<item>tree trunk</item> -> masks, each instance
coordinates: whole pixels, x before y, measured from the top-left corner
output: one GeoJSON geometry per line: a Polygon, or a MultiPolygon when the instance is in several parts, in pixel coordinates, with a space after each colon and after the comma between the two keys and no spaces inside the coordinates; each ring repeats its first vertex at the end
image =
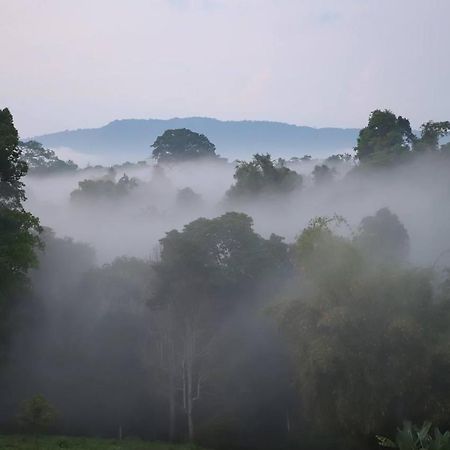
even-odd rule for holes
{"type": "Polygon", "coordinates": [[[168,394],[169,406],[169,441],[172,442],[175,440],[175,382],[174,371],[171,366],[169,369],[169,384],[168,388],[169,390],[168,394]]]}
{"type": "Polygon", "coordinates": [[[177,369],[175,351],[174,330],[172,312],[172,305],[169,305],[168,324],[168,329],[166,337],[167,356],[168,378],[168,396],[169,418],[169,441],[174,443],[176,431],[176,371],[177,369]]]}
{"type": "Polygon", "coordinates": [[[192,413],[193,406],[192,377],[192,367],[187,363],[187,411],[188,431],[188,435],[189,441],[193,441],[194,437],[194,427],[192,413]]]}
{"type": "Polygon", "coordinates": [[[186,359],[185,363],[186,373],[186,408],[188,431],[188,438],[191,443],[194,439],[193,405],[193,367],[195,351],[195,336],[191,324],[187,322],[186,331],[186,359]]]}

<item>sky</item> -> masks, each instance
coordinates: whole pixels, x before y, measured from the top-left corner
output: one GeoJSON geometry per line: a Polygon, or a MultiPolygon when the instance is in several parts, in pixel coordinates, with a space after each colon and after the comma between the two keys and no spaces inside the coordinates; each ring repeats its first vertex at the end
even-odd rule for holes
{"type": "Polygon", "coordinates": [[[425,120],[450,120],[450,61],[448,57],[450,1],[445,0],[74,0],[0,0],[0,107],[9,107],[22,138],[67,129],[98,127],[118,118],[160,118],[204,116],[227,120],[271,120],[311,126],[363,127],[372,109],[387,108],[410,119],[415,128],[425,120]]]}

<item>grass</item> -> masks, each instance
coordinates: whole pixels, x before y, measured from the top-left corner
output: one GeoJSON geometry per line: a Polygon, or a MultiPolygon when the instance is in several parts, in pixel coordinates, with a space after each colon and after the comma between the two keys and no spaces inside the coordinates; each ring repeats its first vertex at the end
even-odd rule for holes
{"type": "Polygon", "coordinates": [[[71,450],[203,450],[193,444],[174,444],[158,442],[148,442],[140,440],[127,438],[123,440],[76,437],[54,436],[40,436],[36,442],[34,436],[20,435],[0,435],[0,450],[62,450],[66,449],[71,450]]]}

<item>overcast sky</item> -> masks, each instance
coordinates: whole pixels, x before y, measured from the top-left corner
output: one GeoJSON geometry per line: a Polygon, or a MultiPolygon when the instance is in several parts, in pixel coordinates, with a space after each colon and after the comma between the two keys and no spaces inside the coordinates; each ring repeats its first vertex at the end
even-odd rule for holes
{"type": "Polygon", "coordinates": [[[366,123],[369,112],[376,108],[388,108],[409,118],[415,127],[428,119],[441,120],[450,119],[450,62],[448,45],[450,41],[450,0],[0,0],[0,107],[9,106],[22,137],[73,128],[96,127],[118,118],[164,118],[188,116],[209,116],[221,119],[266,119],[313,126],[359,127],[366,123]]]}

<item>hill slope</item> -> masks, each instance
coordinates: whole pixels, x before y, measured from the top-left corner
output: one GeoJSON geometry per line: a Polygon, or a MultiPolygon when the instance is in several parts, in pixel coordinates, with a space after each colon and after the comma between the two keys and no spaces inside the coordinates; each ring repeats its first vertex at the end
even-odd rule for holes
{"type": "Polygon", "coordinates": [[[269,152],[275,157],[301,156],[307,153],[317,157],[339,152],[350,151],[355,144],[359,129],[315,128],[292,125],[278,122],[254,121],[224,121],[208,118],[191,117],[162,120],[155,119],[141,120],[136,119],[116,120],[100,128],[71,130],[40,136],[32,138],[51,148],[66,147],[82,153],[121,156],[125,159],[142,159],[148,157],[151,152],[150,146],[158,135],[162,134],[166,129],[185,128],[204,134],[215,144],[220,155],[229,158],[247,157],[256,152],[269,152]]]}

